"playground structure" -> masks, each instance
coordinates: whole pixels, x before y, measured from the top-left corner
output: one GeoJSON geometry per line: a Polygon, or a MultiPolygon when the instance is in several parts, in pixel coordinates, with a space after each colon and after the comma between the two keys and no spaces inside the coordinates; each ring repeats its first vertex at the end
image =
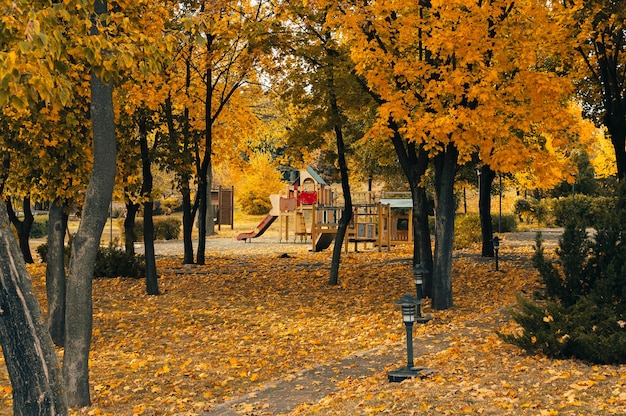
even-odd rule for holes
{"type": "Polygon", "coordinates": [[[211,191],[211,202],[213,209],[215,223],[218,227],[220,231],[222,225],[230,225],[232,230],[234,227],[234,187],[232,186],[228,188],[220,186],[218,188],[211,191]]]}
{"type": "Polygon", "coordinates": [[[299,178],[284,191],[278,194],[270,195],[272,209],[256,228],[252,232],[242,233],[237,236],[237,240],[249,241],[253,238],[260,237],[277,219],[280,227],[279,235],[281,241],[290,241],[290,236],[293,232],[293,241],[299,238],[301,242],[306,241],[311,234],[310,227],[306,225],[310,222],[312,207],[317,203],[332,204],[332,191],[326,183],[312,168],[300,171],[299,178]]]}
{"type": "MultiPolygon", "coordinates": [[[[317,252],[328,248],[335,238],[343,210],[343,199],[341,195],[336,195],[331,188],[311,167],[299,172],[301,177],[279,194],[270,195],[272,209],[253,231],[239,234],[236,239],[246,241],[259,237],[278,219],[280,228],[279,235],[280,241],[296,241],[305,242],[311,237],[312,251],[317,252]]],[[[409,193],[391,192],[376,193],[368,191],[351,194],[353,205],[352,219],[349,224],[344,241],[346,252],[350,243],[354,243],[355,252],[360,242],[366,248],[369,243],[381,250],[385,247],[389,250],[391,246],[413,242],[411,221],[412,203],[409,193]]]]}
{"type": "MultiPolygon", "coordinates": [[[[385,246],[389,250],[391,246],[401,244],[412,243],[413,238],[411,218],[412,206],[412,200],[407,197],[407,193],[384,193],[379,197],[375,193],[367,191],[352,195],[353,204],[352,217],[347,229],[344,244],[347,252],[350,243],[354,243],[354,250],[358,252],[358,244],[362,243],[366,249],[368,243],[378,247],[380,252],[385,246]]],[[[338,228],[343,209],[341,206],[328,206],[322,204],[314,206],[311,237],[313,244],[312,252],[329,247],[318,243],[318,241],[325,241],[332,235],[333,240],[338,228]]]]}

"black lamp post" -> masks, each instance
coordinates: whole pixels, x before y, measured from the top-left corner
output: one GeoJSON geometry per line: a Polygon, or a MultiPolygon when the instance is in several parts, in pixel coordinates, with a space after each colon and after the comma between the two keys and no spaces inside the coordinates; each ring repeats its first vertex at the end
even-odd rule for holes
{"type": "Polygon", "coordinates": [[[423,297],[423,291],[424,277],[429,271],[419,263],[413,267],[413,273],[414,281],[416,289],[417,302],[417,308],[416,321],[419,323],[427,322],[430,319],[425,317],[422,314],[421,305],[421,301],[423,297]]]}
{"type": "Polygon", "coordinates": [[[409,378],[424,377],[429,374],[429,370],[419,367],[414,367],[413,354],[412,328],[416,318],[416,313],[418,306],[419,308],[420,301],[409,294],[405,294],[401,299],[395,302],[395,305],[401,306],[403,321],[405,325],[406,329],[407,357],[407,365],[399,368],[388,373],[388,378],[389,382],[400,382],[409,378]]]}
{"type": "Polygon", "coordinates": [[[494,236],[492,240],[493,246],[495,253],[495,271],[499,271],[499,255],[500,241],[498,236],[494,236]]]}

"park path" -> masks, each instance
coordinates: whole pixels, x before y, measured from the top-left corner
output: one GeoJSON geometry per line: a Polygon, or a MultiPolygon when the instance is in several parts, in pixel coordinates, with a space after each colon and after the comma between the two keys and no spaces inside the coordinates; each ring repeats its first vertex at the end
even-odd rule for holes
{"type": "MultiPolygon", "coordinates": [[[[339,361],[321,364],[265,385],[259,389],[216,406],[209,412],[200,413],[200,416],[235,416],[248,414],[279,415],[287,414],[304,404],[313,405],[329,395],[340,391],[342,383],[348,380],[365,378],[386,372],[406,365],[406,343],[402,342],[350,355],[339,361]]],[[[432,332],[413,336],[413,345],[416,362],[428,362],[428,358],[452,348],[457,338],[482,337],[492,332],[509,318],[505,310],[499,310],[459,325],[452,332],[447,325],[432,326],[432,332]]],[[[436,367],[426,369],[436,375],[436,367]]]]}
{"type": "MultiPolygon", "coordinates": [[[[233,416],[247,414],[280,415],[288,414],[302,404],[314,404],[331,394],[338,392],[342,383],[347,380],[364,378],[387,372],[406,365],[406,342],[383,346],[368,351],[358,352],[339,361],[321,363],[316,366],[285,377],[277,381],[269,383],[256,390],[218,405],[208,412],[202,413],[199,416],[233,416]]],[[[428,362],[428,357],[441,353],[452,347],[455,339],[462,337],[481,337],[493,332],[508,316],[503,309],[460,325],[450,332],[450,326],[432,326],[432,332],[413,336],[413,345],[416,360],[428,362]]],[[[234,242],[223,239],[216,239],[207,242],[207,250],[228,251],[235,250],[238,254],[271,253],[293,253],[310,250],[310,244],[292,243],[278,243],[273,239],[261,239],[245,244],[239,241],[234,242]]],[[[534,246],[537,232],[541,231],[545,247],[552,248],[557,246],[562,229],[540,229],[506,234],[502,236],[501,250],[525,247],[530,248],[534,246]]],[[[161,253],[173,253],[174,247],[162,242],[160,246],[161,253]]]]}
{"type": "MultiPolygon", "coordinates": [[[[239,241],[234,238],[230,238],[215,236],[207,239],[206,252],[218,252],[226,254],[253,255],[295,254],[310,251],[312,246],[310,241],[302,242],[284,241],[280,242],[277,238],[263,236],[247,242],[239,241]]],[[[501,234],[501,249],[525,247],[532,248],[535,244],[536,233],[541,231],[545,247],[556,247],[559,238],[563,232],[563,228],[544,228],[518,232],[501,234]]],[[[155,241],[155,252],[157,256],[183,256],[183,240],[155,241]]],[[[143,253],[143,243],[136,243],[136,249],[139,254],[143,253]]],[[[193,240],[194,251],[197,247],[197,240],[193,240]]]]}

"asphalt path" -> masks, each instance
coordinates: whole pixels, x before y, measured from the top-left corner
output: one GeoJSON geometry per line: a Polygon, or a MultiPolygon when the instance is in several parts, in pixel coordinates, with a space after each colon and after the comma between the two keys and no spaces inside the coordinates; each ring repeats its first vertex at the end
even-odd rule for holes
{"type": "MultiPolygon", "coordinates": [[[[263,236],[246,241],[240,241],[235,238],[214,236],[206,239],[206,253],[235,254],[241,255],[282,254],[294,254],[311,251],[312,245],[310,239],[304,242],[296,241],[279,241],[277,237],[263,236]]],[[[563,228],[543,228],[517,232],[497,234],[500,238],[502,251],[508,248],[531,248],[535,246],[537,233],[541,233],[544,247],[549,248],[557,247],[559,239],[563,232],[563,228]]],[[[182,240],[155,241],[155,254],[160,257],[175,256],[182,256],[184,252],[182,240]]],[[[144,250],[144,243],[135,243],[136,253],[142,254],[144,250]]],[[[198,246],[197,238],[193,243],[195,253],[198,246]]]]}

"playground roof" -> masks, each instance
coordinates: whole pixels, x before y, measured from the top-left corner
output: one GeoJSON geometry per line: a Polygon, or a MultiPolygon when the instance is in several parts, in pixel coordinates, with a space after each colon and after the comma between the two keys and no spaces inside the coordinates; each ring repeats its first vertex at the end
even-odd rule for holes
{"type": "Polygon", "coordinates": [[[379,202],[384,205],[390,205],[391,208],[407,208],[411,209],[413,208],[413,204],[412,199],[408,198],[381,198],[379,202]]]}
{"type": "Polygon", "coordinates": [[[311,166],[307,166],[307,168],[306,170],[313,179],[317,184],[326,185],[328,185],[327,184],[311,166]]]}

